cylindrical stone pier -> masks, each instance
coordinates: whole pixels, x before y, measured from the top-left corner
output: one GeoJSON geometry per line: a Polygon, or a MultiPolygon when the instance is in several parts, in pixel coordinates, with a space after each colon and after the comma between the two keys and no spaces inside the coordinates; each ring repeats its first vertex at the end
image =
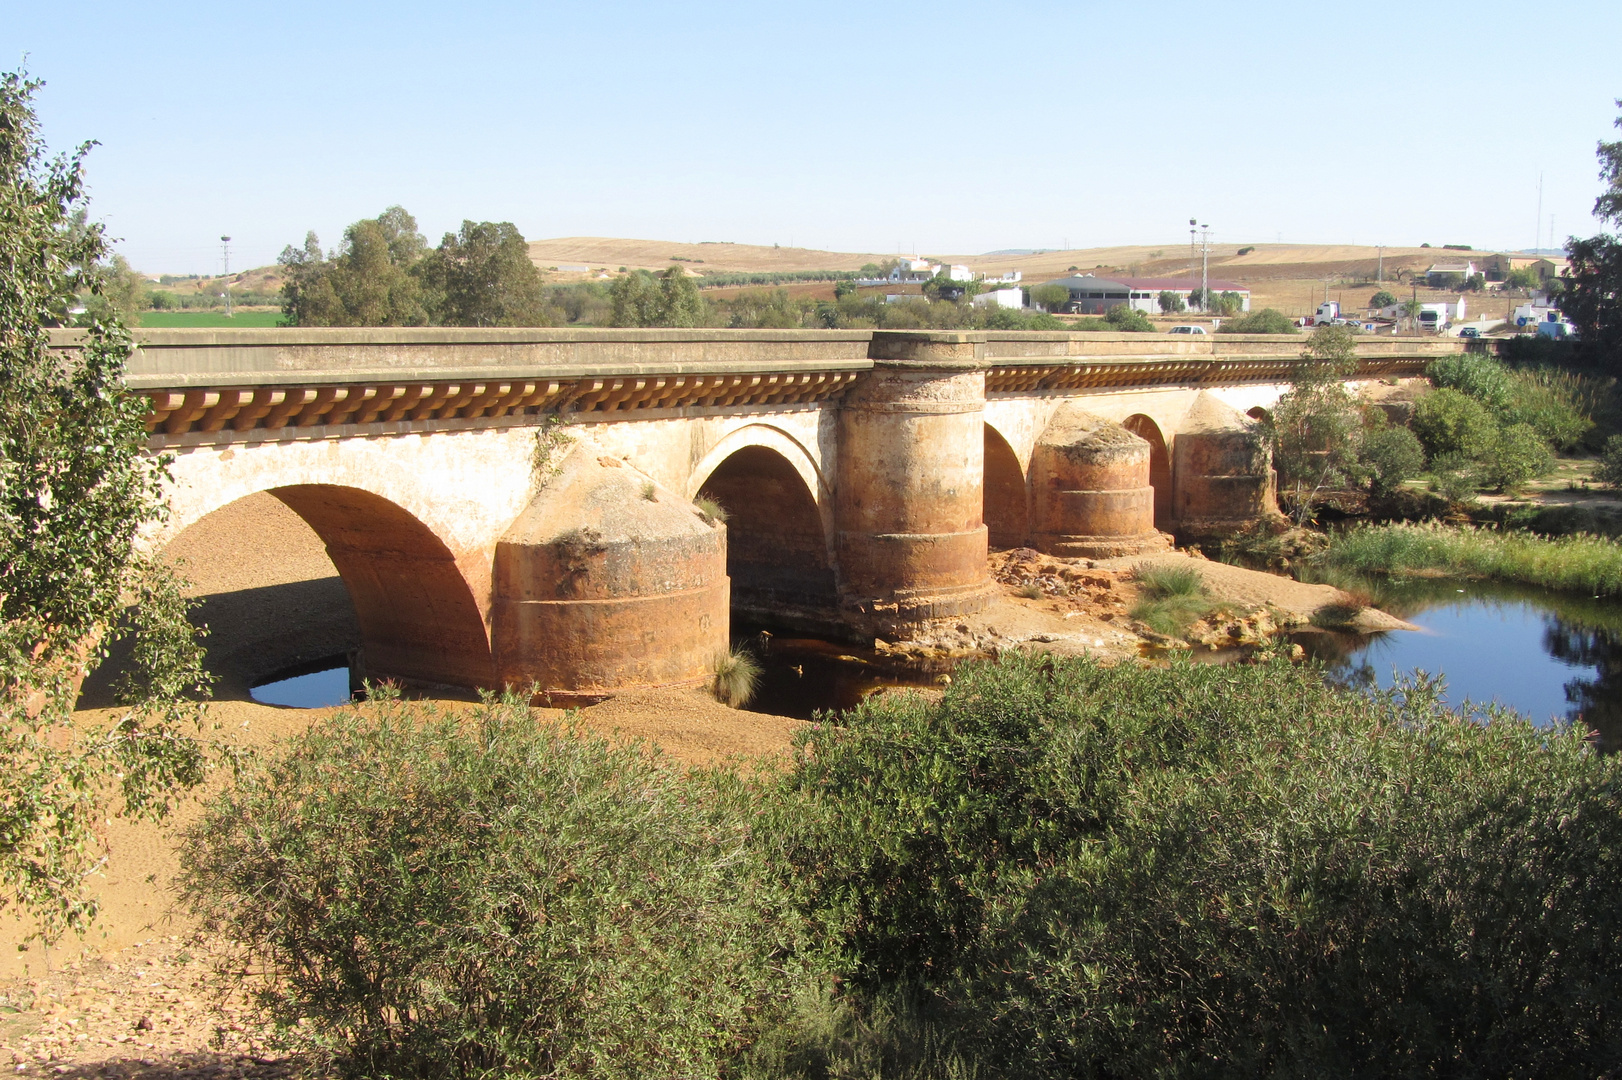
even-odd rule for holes
{"type": "Polygon", "coordinates": [[[993,590],[987,571],[988,539],[983,519],[985,366],[983,333],[877,333],[873,341],[874,368],[847,393],[840,410],[836,508],[841,616],[848,627],[858,635],[907,638],[932,622],[981,610],[989,605],[993,590]]]}
{"type": "Polygon", "coordinates": [[[1166,549],[1170,545],[1154,526],[1154,490],[1150,482],[1150,444],[1123,427],[1083,411],[1073,403],[1066,403],[1056,412],[1034,446],[1031,466],[1035,519],[1031,543],[1043,553],[1070,558],[1110,558],[1166,549]]]}
{"type": "Polygon", "coordinates": [[[1175,439],[1175,488],[1179,536],[1194,540],[1219,538],[1241,532],[1262,520],[1279,517],[1269,447],[1254,423],[1207,392],[1201,392],[1175,439]]]}
{"type": "Polygon", "coordinates": [[[687,500],[587,445],[576,445],[553,480],[509,529],[496,549],[493,633],[499,679],[513,688],[531,685],[556,704],[587,702],[632,689],[699,682],[709,676],[716,655],[728,646],[729,594],[724,526],[706,521],[687,500]]]}

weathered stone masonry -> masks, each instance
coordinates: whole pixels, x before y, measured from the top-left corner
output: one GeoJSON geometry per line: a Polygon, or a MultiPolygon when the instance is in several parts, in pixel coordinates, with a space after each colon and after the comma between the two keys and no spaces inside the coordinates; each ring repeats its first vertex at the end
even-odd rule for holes
{"type": "MultiPolygon", "coordinates": [[[[152,450],[174,454],[170,518],[147,539],[157,547],[203,516],[253,492],[268,491],[301,515],[324,540],[357,608],[367,674],[462,686],[530,685],[561,700],[701,679],[729,638],[729,613],[825,632],[900,638],[989,604],[988,542],[1088,557],[1148,550],[1166,543],[1163,532],[1214,536],[1276,511],[1267,452],[1246,412],[1276,402],[1300,353],[1300,337],[1173,339],[1153,334],[399,329],[144,331],[130,381],[152,400],[152,450]],[[727,508],[725,526],[692,506],[702,494],[727,508]]],[[[1459,344],[1446,339],[1362,340],[1358,379],[1412,376],[1459,344]]],[[[56,347],[75,348],[76,334],[59,332],[56,347]]]]}

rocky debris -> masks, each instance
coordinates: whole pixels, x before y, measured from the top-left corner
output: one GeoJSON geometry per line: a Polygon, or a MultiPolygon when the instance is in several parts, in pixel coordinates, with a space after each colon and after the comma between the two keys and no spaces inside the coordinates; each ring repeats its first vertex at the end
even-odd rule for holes
{"type": "Polygon", "coordinates": [[[1095,570],[1093,560],[1069,560],[1045,555],[1028,547],[994,554],[991,558],[992,577],[999,583],[1020,590],[1036,589],[1044,596],[1064,597],[1080,595],[1092,595],[1113,592],[1117,576],[1111,572],[1095,570]]]}
{"type": "Polygon", "coordinates": [[[12,980],[0,989],[5,1011],[0,1013],[0,1066],[15,1076],[182,1078],[240,1077],[262,1080],[300,1075],[306,1063],[289,1053],[255,1011],[242,984],[222,980],[215,962],[224,954],[206,938],[184,941],[171,936],[151,939],[98,959],[77,961],[39,978],[12,980]]]}

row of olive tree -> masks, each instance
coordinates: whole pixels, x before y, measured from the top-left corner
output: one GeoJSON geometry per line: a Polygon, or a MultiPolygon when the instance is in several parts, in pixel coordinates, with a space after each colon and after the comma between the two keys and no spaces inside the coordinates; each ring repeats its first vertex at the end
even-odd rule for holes
{"type": "Polygon", "coordinates": [[[283,312],[289,324],[301,326],[540,326],[552,322],[540,272],[530,260],[525,239],[511,222],[463,222],[459,232],[445,234],[439,246],[430,250],[412,215],[397,205],[372,218],[349,225],[338,250],[324,255],[317,234],[309,232],[302,247],[287,246],[278,260],[286,277],[282,289],[283,312]]]}

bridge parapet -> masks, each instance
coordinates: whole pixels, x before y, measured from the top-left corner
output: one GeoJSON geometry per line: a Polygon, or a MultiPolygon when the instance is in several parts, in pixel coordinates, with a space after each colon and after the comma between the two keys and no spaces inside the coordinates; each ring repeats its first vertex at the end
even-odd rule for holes
{"type": "MultiPolygon", "coordinates": [[[[1300,335],[1188,336],[1076,332],[594,330],[442,328],[325,328],[140,331],[128,381],[153,401],[149,425],[158,446],[313,433],[313,428],[378,436],[449,427],[506,426],[546,412],[637,415],[679,410],[818,405],[838,399],[876,363],[904,362],[913,350],[986,369],[988,393],[1017,394],[1178,386],[1204,387],[1287,382],[1302,347],[1300,335]]],[[[1359,338],[1360,378],[1419,375],[1432,359],[1461,351],[1465,344],[1451,338],[1359,338]]],[[[83,340],[82,331],[55,331],[53,347],[74,348],[83,340]]]]}

